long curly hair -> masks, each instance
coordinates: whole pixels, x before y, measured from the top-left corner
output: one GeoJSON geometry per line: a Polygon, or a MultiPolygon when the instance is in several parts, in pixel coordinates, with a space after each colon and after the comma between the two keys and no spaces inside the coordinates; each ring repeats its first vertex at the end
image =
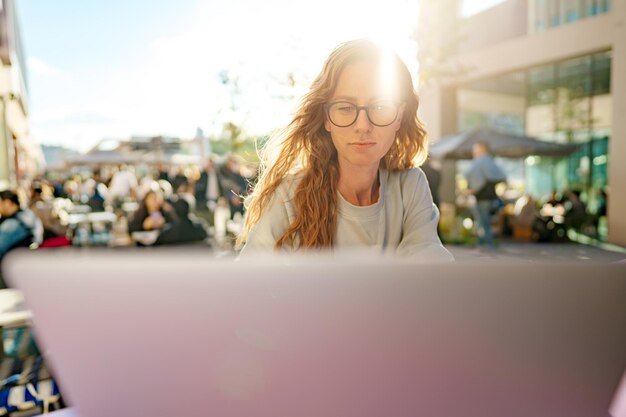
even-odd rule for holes
{"type": "Polygon", "coordinates": [[[300,179],[294,194],[295,218],[281,237],[276,241],[275,250],[287,245],[292,247],[312,249],[329,249],[333,247],[336,232],[338,204],[337,189],[339,174],[337,153],[330,134],[324,127],[326,115],[324,106],[332,97],[341,73],[346,66],[356,62],[370,62],[379,65],[390,58],[401,101],[405,105],[400,128],[396,134],[394,143],[381,161],[381,167],[391,171],[406,170],[423,163],[427,155],[426,131],[417,116],[418,100],[409,71],[397,54],[385,50],[369,39],[359,39],[340,44],[328,57],[321,72],[312,84],[310,90],[302,99],[291,122],[288,126],[271,137],[259,153],[260,161],[258,182],[245,202],[247,209],[246,221],[238,240],[239,246],[244,243],[251,229],[260,219],[279,186],[288,176],[297,174],[300,179]]]}

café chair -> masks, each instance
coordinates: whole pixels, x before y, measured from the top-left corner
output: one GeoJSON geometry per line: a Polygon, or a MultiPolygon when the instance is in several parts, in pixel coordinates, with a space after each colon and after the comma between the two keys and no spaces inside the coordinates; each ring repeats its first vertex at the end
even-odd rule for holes
{"type": "Polygon", "coordinates": [[[26,412],[46,413],[54,409],[64,408],[63,401],[57,385],[46,366],[44,359],[37,346],[30,327],[23,325],[11,327],[0,327],[0,416],[11,416],[17,414],[22,415],[26,412]]]}

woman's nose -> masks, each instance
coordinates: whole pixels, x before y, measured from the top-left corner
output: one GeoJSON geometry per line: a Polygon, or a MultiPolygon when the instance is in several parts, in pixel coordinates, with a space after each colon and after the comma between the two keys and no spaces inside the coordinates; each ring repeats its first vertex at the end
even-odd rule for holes
{"type": "Polygon", "coordinates": [[[369,117],[365,108],[360,108],[362,109],[359,109],[357,114],[357,118],[355,122],[355,128],[358,130],[367,131],[371,129],[373,125],[369,119],[369,117]]]}

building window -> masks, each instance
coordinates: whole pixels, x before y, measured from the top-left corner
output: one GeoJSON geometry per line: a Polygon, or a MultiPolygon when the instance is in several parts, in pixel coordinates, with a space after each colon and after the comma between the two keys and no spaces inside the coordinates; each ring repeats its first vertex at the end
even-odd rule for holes
{"type": "Polygon", "coordinates": [[[532,0],[532,7],[528,8],[531,15],[528,20],[534,23],[533,27],[534,33],[539,33],[551,28],[577,21],[586,17],[590,17],[609,12],[611,9],[611,0],[532,0]]]}
{"type": "Polygon", "coordinates": [[[529,105],[546,104],[550,104],[554,102],[555,80],[555,66],[553,65],[544,66],[533,68],[529,70],[529,83],[528,90],[529,98],[528,96],[529,105]]]}
{"type": "Polygon", "coordinates": [[[562,20],[564,23],[568,23],[576,21],[581,18],[581,13],[580,0],[561,0],[562,20]]]}
{"type": "Polygon", "coordinates": [[[551,0],[547,1],[549,27],[555,27],[560,25],[561,21],[559,2],[554,0],[550,1],[551,0]]]}
{"type": "Polygon", "coordinates": [[[589,55],[581,58],[577,58],[562,62],[557,68],[558,76],[558,88],[566,91],[569,99],[575,99],[589,96],[591,92],[592,79],[591,74],[591,67],[592,59],[589,55]]]}
{"type": "Polygon", "coordinates": [[[611,51],[604,52],[593,55],[592,83],[593,89],[592,94],[595,95],[610,94],[611,79],[610,75],[611,67],[611,51]]]}
{"type": "Polygon", "coordinates": [[[551,189],[561,190],[568,189],[576,189],[582,191],[583,200],[594,214],[598,212],[603,202],[603,192],[608,184],[608,145],[610,138],[610,118],[612,103],[610,93],[611,64],[612,54],[611,50],[566,60],[550,65],[528,69],[528,102],[526,122],[526,131],[547,141],[575,143],[581,145],[578,151],[566,157],[558,158],[527,158],[526,166],[527,191],[535,195],[542,195],[551,189]],[[541,122],[546,119],[554,120],[554,124],[541,122]]]}
{"type": "Polygon", "coordinates": [[[592,16],[608,12],[610,8],[610,0],[588,0],[588,16],[592,16]]]}

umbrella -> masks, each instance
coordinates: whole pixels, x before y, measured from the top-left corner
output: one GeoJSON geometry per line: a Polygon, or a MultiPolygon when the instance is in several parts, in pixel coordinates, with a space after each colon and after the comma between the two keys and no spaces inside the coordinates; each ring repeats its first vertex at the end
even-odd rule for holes
{"type": "Polygon", "coordinates": [[[507,133],[484,127],[471,130],[466,132],[442,138],[441,140],[430,146],[430,156],[435,159],[472,159],[472,148],[475,143],[482,142],[488,144],[491,154],[497,156],[511,158],[523,158],[531,155],[550,156],[565,156],[577,150],[580,146],[573,144],[564,144],[542,141],[531,137],[507,133]]]}

